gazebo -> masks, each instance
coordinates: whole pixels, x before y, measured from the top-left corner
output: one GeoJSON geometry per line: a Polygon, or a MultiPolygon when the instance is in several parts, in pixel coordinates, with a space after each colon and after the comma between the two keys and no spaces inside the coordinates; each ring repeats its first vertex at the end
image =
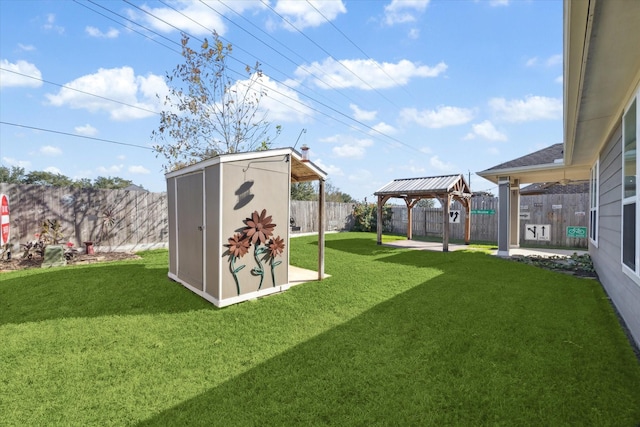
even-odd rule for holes
{"type": "Polygon", "coordinates": [[[450,175],[416,178],[396,179],[387,184],[374,193],[377,197],[377,245],[382,243],[382,206],[391,198],[401,198],[405,201],[408,211],[407,239],[412,240],[412,209],[420,200],[434,198],[439,200],[443,207],[443,252],[448,252],[449,234],[449,204],[454,200],[458,201],[465,208],[465,230],[464,237],[466,245],[470,241],[470,225],[471,191],[462,174],[450,175]]]}

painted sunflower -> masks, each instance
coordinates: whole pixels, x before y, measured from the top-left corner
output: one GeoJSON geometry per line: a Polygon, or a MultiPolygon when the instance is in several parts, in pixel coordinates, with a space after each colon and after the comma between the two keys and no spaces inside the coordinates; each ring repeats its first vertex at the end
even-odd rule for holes
{"type": "Polygon", "coordinates": [[[255,245],[259,240],[261,244],[265,244],[265,243],[273,233],[273,229],[277,226],[271,222],[273,216],[266,216],[266,209],[263,209],[260,215],[256,210],[252,215],[252,217],[245,220],[246,227],[244,232],[248,239],[255,245]]]}
{"type": "Polygon", "coordinates": [[[240,258],[248,252],[250,245],[249,239],[245,237],[245,235],[241,233],[236,233],[235,235],[228,239],[228,245],[230,254],[236,258],[240,258]]]}
{"type": "Polygon", "coordinates": [[[270,241],[268,245],[271,259],[272,258],[274,258],[279,255],[283,253],[285,246],[284,240],[279,237],[281,236],[276,236],[278,237],[275,237],[270,241]]]}

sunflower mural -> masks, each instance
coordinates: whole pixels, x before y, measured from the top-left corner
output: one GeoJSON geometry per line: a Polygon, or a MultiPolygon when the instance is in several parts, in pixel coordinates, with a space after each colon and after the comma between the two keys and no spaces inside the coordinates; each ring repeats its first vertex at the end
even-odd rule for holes
{"type": "Polygon", "coordinates": [[[228,239],[228,255],[230,259],[230,270],[233,276],[235,282],[238,295],[241,295],[241,287],[237,273],[247,266],[245,265],[237,265],[237,261],[242,258],[248,253],[253,244],[253,256],[256,265],[251,270],[252,275],[259,277],[258,291],[262,288],[265,274],[265,263],[270,269],[271,277],[273,286],[276,287],[275,272],[275,268],[283,262],[275,259],[284,252],[285,244],[283,239],[279,236],[273,236],[273,234],[276,224],[272,223],[272,216],[267,216],[267,212],[264,208],[261,213],[254,211],[250,218],[244,219],[245,228],[238,232],[228,239]]]}

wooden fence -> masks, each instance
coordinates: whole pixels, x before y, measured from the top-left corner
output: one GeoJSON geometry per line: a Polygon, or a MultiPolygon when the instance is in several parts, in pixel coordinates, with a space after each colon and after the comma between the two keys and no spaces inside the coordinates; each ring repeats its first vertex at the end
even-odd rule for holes
{"type": "MultiPolygon", "coordinates": [[[[588,227],[589,197],[585,192],[580,194],[557,194],[520,197],[520,244],[524,246],[552,246],[588,248],[587,237],[568,237],[567,227],[588,227]],[[527,233],[527,229],[535,225],[550,225],[550,239],[546,241],[528,239],[532,233],[527,233]]],[[[471,241],[497,242],[499,202],[497,198],[483,197],[472,198],[471,241]]],[[[440,238],[442,234],[443,220],[443,213],[441,208],[423,208],[415,207],[413,211],[413,235],[440,238]]],[[[406,234],[407,228],[407,208],[403,206],[393,206],[392,227],[394,233],[406,234]]],[[[455,202],[450,209],[461,211],[460,223],[450,224],[450,239],[464,240],[464,224],[466,213],[459,203],[455,202]]]]}
{"type": "Polygon", "coordinates": [[[1,183],[0,192],[8,195],[10,203],[11,235],[10,241],[14,244],[14,251],[18,250],[19,244],[35,239],[34,235],[40,231],[42,222],[46,220],[59,220],[64,242],[71,242],[78,247],[83,248],[86,241],[93,241],[96,245],[113,250],[138,250],[153,247],[164,247],[168,241],[167,198],[165,193],[154,193],[139,191],[80,189],[32,185],[7,184],[1,183]]]}
{"type": "MultiPolygon", "coordinates": [[[[11,241],[15,246],[33,239],[44,219],[58,219],[61,223],[65,241],[70,241],[78,247],[83,247],[83,241],[93,241],[109,250],[139,250],[156,247],[166,247],[168,243],[167,194],[139,191],[79,189],[0,183],[0,193],[7,194],[10,200],[11,214],[11,241]],[[107,212],[112,212],[113,224],[109,223],[107,212]]],[[[520,244],[527,245],[577,247],[587,248],[587,238],[567,237],[567,226],[587,227],[588,217],[588,194],[552,195],[524,196],[520,197],[520,244]],[[550,241],[527,241],[526,229],[533,224],[549,225],[551,230],[550,241]]],[[[471,241],[497,242],[498,198],[476,197],[472,199],[471,241]]],[[[442,234],[442,209],[413,208],[413,235],[440,238],[442,234]]],[[[325,208],[326,230],[351,230],[354,224],[353,203],[339,203],[327,202],[325,208]]],[[[317,232],[317,201],[291,201],[291,216],[300,232],[317,232]]],[[[407,207],[393,206],[392,233],[407,234],[407,207]]],[[[452,210],[460,210],[460,223],[450,225],[450,239],[463,240],[465,211],[458,203],[453,203],[452,210]]]]}
{"type": "MultiPolygon", "coordinates": [[[[168,236],[167,197],[166,193],[153,193],[140,191],[79,189],[31,185],[24,185],[0,183],[0,193],[8,195],[10,203],[11,233],[10,241],[15,245],[13,251],[18,251],[19,245],[35,239],[35,234],[39,233],[43,220],[60,220],[64,243],[71,242],[77,247],[84,248],[85,241],[93,241],[99,250],[110,250],[129,251],[168,246],[168,236]]],[[[291,201],[291,215],[300,232],[308,232],[317,231],[317,202],[303,201],[291,201]]],[[[325,209],[327,230],[350,230],[353,225],[352,211],[353,204],[327,202],[325,209]]]]}

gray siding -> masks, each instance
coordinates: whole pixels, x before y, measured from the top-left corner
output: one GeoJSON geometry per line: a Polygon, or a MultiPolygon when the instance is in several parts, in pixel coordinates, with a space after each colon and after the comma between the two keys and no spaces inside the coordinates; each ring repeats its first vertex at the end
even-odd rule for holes
{"type": "Polygon", "coordinates": [[[619,127],[600,153],[600,171],[599,182],[600,190],[598,232],[598,246],[590,245],[590,253],[601,282],[609,296],[627,325],[637,344],[640,345],[640,286],[623,273],[621,259],[621,200],[622,164],[621,127],[619,127]]]}

